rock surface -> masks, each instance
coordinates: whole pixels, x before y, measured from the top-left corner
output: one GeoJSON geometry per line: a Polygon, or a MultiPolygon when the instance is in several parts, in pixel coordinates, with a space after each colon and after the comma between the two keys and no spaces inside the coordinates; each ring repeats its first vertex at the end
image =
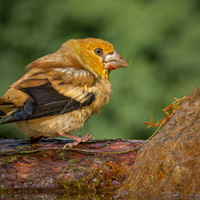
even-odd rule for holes
{"type": "Polygon", "coordinates": [[[121,188],[121,190],[128,190],[132,193],[137,194],[148,193],[154,196],[162,193],[165,194],[171,194],[198,195],[200,198],[200,88],[194,91],[192,95],[188,96],[182,103],[170,120],[154,138],[143,146],[138,153],[136,159],[127,176],[127,178],[121,188]]]}

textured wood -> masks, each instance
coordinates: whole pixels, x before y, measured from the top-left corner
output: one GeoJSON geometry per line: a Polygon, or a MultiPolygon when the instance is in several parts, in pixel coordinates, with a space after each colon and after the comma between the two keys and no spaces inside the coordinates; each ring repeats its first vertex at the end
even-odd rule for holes
{"type": "MultiPolygon", "coordinates": [[[[78,180],[82,180],[90,175],[91,181],[94,179],[99,179],[99,184],[105,182],[99,178],[95,170],[99,169],[98,173],[104,170],[109,174],[109,170],[113,170],[116,166],[124,170],[124,174],[119,174],[124,181],[128,170],[133,163],[137,154],[138,149],[130,151],[142,143],[144,141],[124,140],[119,139],[115,140],[91,140],[88,142],[80,144],[75,148],[69,149],[64,149],[62,148],[66,142],[73,142],[70,140],[56,138],[51,140],[44,139],[36,141],[13,139],[0,139],[0,183],[1,189],[28,188],[58,188],[64,185],[63,183],[67,184],[67,181],[78,180]]],[[[122,183],[116,179],[111,181],[111,184],[120,186],[122,183]]]]}

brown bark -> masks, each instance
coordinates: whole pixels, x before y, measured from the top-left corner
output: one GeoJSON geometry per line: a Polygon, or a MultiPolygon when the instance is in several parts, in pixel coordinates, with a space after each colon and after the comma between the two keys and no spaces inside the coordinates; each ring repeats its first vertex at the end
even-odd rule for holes
{"type": "Polygon", "coordinates": [[[0,148],[1,152],[0,157],[0,183],[1,189],[30,188],[42,188],[79,187],[79,186],[88,188],[97,189],[97,187],[120,186],[125,178],[128,170],[133,163],[137,154],[138,149],[130,151],[139,145],[144,141],[124,140],[119,139],[115,140],[91,140],[88,142],[79,144],[78,146],[71,149],[64,149],[62,148],[67,141],[69,142],[72,140],[58,139],[44,139],[36,141],[13,139],[0,139],[0,148]]]}
{"type": "Polygon", "coordinates": [[[141,196],[144,200],[145,194],[150,198],[158,196],[161,198],[167,194],[177,194],[186,195],[186,196],[182,199],[189,198],[188,194],[200,197],[200,172],[200,88],[192,92],[194,93],[186,98],[167,124],[162,129],[155,137],[141,148],[133,165],[130,170],[124,183],[121,188],[121,190],[129,190],[130,193],[136,195],[139,200],[141,196]]]}

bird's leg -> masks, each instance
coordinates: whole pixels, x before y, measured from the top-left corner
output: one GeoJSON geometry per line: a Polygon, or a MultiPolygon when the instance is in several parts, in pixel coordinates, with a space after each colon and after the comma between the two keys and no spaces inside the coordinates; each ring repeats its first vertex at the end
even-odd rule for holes
{"type": "Polygon", "coordinates": [[[74,140],[74,141],[73,143],[69,143],[65,144],[63,148],[67,148],[65,147],[69,146],[67,147],[71,148],[78,145],[79,143],[88,141],[90,139],[94,137],[91,135],[90,136],[88,132],[85,136],[86,137],[80,137],[67,133],[66,133],[62,131],[58,131],[58,134],[61,136],[67,137],[74,140]]]}

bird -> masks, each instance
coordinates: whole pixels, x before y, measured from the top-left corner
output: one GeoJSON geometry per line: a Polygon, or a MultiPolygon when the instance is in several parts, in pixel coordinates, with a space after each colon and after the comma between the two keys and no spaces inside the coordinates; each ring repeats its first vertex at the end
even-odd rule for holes
{"type": "Polygon", "coordinates": [[[88,133],[83,137],[70,134],[75,131],[81,129],[86,121],[90,118],[93,113],[99,113],[102,108],[109,102],[112,94],[112,87],[109,78],[110,71],[129,66],[127,62],[114,48],[112,44],[104,40],[96,38],[86,38],[82,39],[70,39],[61,45],[61,48],[54,53],[39,58],[26,66],[27,72],[11,85],[6,92],[0,99],[0,125],[9,123],[13,124],[21,130],[27,137],[32,139],[43,138],[50,138],[58,136],[62,136],[70,138],[75,142],[65,144],[64,148],[68,147],[71,148],[77,146],[80,142],[85,142],[94,137],[88,133]]]}

